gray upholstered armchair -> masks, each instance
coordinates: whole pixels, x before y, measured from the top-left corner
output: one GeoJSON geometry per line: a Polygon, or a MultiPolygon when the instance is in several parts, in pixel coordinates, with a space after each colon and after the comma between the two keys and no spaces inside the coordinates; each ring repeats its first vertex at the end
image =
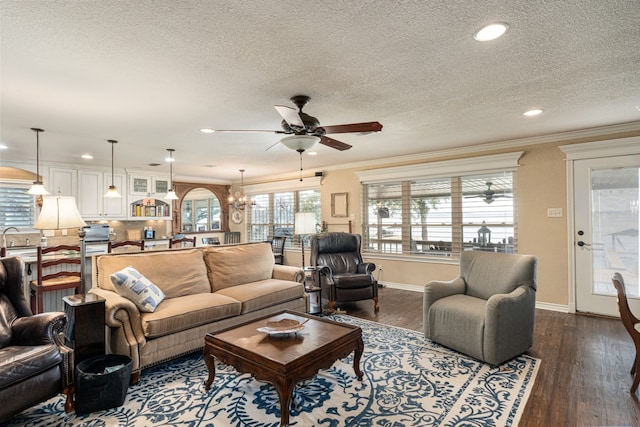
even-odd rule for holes
{"type": "Polygon", "coordinates": [[[336,302],[348,302],[373,299],[375,313],[379,311],[377,282],[373,276],[376,264],[363,262],[361,254],[361,235],[338,232],[330,232],[313,235],[310,246],[310,258],[311,266],[319,269],[322,298],[328,300],[329,309],[333,310],[336,302]]]}
{"type": "Polygon", "coordinates": [[[535,308],[537,257],[530,255],[504,254],[475,251],[464,251],[461,256],[459,277],[449,282],[431,281],[425,285],[423,311],[425,336],[433,341],[488,363],[495,365],[502,363],[528,350],[533,343],[533,335],[535,308]]]}
{"type": "Polygon", "coordinates": [[[73,375],[73,351],[61,343],[59,334],[66,323],[66,315],[62,312],[51,312],[32,315],[23,292],[23,278],[24,264],[22,259],[16,257],[0,258],[0,403],[0,422],[16,414],[29,407],[62,393],[67,395],[65,410],[69,413],[73,408],[72,389],[73,375]]]}

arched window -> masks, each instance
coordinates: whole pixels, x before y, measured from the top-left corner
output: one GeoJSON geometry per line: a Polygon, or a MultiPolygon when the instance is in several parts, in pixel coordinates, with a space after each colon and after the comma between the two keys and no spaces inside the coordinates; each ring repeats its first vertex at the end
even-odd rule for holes
{"type": "Polygon", "coordinates": [[[174,188],[178,196],[178,200],[174,201],[174,216],[172,226],[173,234],[182,233],[205,232],[218,231],[229,231],[228,222],[228,214],[229,210],[225,196],[229,191],[229,186],[212,184],[207,184],[174,182],[174,188]]]}

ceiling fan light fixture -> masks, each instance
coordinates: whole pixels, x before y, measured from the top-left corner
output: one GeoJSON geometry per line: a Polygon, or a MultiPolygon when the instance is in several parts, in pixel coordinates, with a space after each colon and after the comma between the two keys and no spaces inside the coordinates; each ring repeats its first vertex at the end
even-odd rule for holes
{"type": "Polygon", "coordinates": [[[312,148],[320,141],[320,137],[315,136],[311,135],[293,135],[281,139],[281,143],[291,150],[299,152],[303,152],[308,150],[312,148]]]}
{"type": "Polygon", "coordinates": [[[509,28],[508,24],[504,23],[495,23],[487,25],[476,31],[474,35],[474,39],[478,41],[489,41],[494,40],[504,35],[509,28]]]}

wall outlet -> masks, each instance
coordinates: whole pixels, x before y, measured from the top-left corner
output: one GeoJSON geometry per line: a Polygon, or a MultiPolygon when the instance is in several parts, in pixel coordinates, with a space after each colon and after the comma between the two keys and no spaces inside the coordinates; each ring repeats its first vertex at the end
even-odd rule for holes
{"type": "Polygon", "coordinates": [[[61,231],[61,235],[63,236],[67,236],[68,234],[68,230],[66,229],[62,229],[61,231]]]}

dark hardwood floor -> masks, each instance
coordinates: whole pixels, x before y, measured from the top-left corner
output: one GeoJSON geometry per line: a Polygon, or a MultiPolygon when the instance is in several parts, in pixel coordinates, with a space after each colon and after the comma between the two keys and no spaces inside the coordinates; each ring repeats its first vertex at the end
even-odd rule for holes
{"type": "MultiPolygon", "coordinates": [[[[534,344],[528,354],[541,360],[537,378],[520,422],[520,427],[539,426],[640,426],[640,406],[637,395],[632,395],[629,391],[632,381],[630,373],[635,351],[633,343],[619,320],[592,316],[568,314],[545,310],[536,310],[536,321],[534,333],[534,344]]],[[[380,312],[375,316],[372,301],[366,301],[340,305],[349,315],[422,332],[422,294],[417,292],[385,288],[380,288],[380,312]]]]}

